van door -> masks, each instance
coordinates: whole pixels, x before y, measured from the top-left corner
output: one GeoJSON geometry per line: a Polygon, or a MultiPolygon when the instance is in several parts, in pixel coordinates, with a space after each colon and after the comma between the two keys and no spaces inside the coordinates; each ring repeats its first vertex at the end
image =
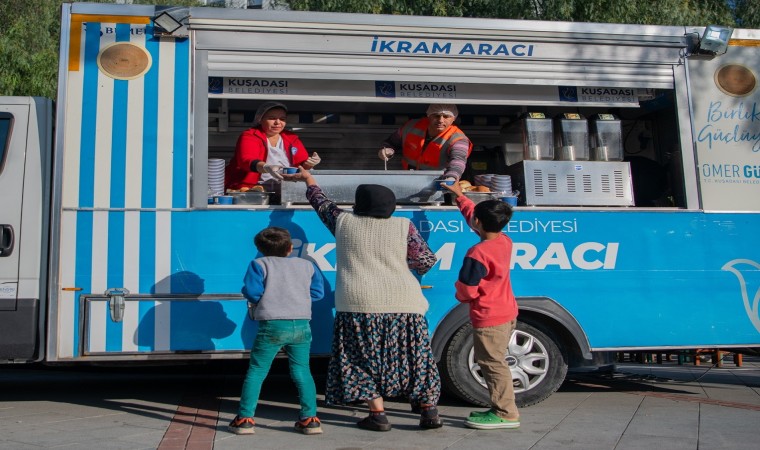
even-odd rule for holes
{"type": "Polygon", "coordinates": [[[26,149],[27,121],[29,114],[29,105],[0,105],[0,193],[0,260],[0,311],[16,310],[19,266],[19,252],[16,246],[21,219],[21,212],[23,185],[24,161],[26,149]]]}
{"type": "Polygon", "coordinates": [[[18,98],[0,99],[0,362],[28,360],[34,357],[37,331],[38,300],[28,309],[26,301],[21,308],[19,302],[19,273],[21,249],[20,243],[22,216],[22,203],[27,146],[28,124],[30,113],[30,105],[17,102],[18,98]]]}

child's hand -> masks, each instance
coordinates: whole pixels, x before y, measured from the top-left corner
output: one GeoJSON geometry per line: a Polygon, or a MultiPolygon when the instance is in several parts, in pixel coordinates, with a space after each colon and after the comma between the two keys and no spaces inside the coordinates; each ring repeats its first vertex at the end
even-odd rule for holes
{"type": "Polygon", "coordinates": [[[449,191],[453,193],[457,197],[463,196],[463,192],[461,187],[458,181],[456,181],[450,186],[444,183],[441,183],[441,185],[444,189],[449,191]]]}

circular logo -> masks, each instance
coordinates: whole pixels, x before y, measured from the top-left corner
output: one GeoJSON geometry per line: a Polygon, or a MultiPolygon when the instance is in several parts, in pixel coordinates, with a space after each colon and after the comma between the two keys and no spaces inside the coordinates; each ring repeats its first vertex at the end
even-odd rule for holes
{"type": "Polygon", "coordinates": [[[117,42],[107,46],[101,50],[97,58],[97,63],[100,70],[105,74],[114,79],[130,80],[144,75],[149,69],[152,63],[151,57],[145,48],[126,42],[117,42]]]}
{"type": "Polygon", "coordinates": [[[748,68],[742,65],[736,64],[728,64],[718,69],[715,73],[715,83],[721,91],[729,95],[740,97],[752,93],[757,85],[757,79],[754,73],[748,68]]]}

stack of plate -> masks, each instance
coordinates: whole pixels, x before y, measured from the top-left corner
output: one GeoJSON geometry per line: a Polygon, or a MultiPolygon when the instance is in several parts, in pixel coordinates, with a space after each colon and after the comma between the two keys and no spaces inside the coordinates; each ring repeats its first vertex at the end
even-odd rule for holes
{"type": "Polygon", "coordinates": [[[507,175],[494,175],[490,181],[490,187],[492,191],[500,192],[504,192],[508,195],[511,195],[513,191],[512,192],[511,176],[507,175]]]}
{"type": "Polygon", "coordinates": [[[225,160],[213,158],[208,160],[208,190],[209,196],[217,196],[224,195],[224,184],[225,160]]]}
{"type": "Polygon", "coordinates": [[[494,174],[477,174],[479,175],[474,175],[473,180],[475,185],[480,186],[486,186],[490,187],[492,176],[493,178],[494,174]]]}

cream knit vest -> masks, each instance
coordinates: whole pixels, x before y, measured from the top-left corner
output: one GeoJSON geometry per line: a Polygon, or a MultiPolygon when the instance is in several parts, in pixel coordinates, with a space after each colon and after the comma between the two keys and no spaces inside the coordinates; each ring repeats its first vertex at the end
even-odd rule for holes
{"type": "Polygon", "coordinates": [[[343,213],[338,216],[336,226],[337,268],[335,298],[336,311],[341,312],[374,313],[411,313],[424,314],[428,308],[428,303],[422,293],[419,283],[408,268],[406,260],[409,219],[393,217],[387,219],[359,216],[349,213],[343,213]]]}

